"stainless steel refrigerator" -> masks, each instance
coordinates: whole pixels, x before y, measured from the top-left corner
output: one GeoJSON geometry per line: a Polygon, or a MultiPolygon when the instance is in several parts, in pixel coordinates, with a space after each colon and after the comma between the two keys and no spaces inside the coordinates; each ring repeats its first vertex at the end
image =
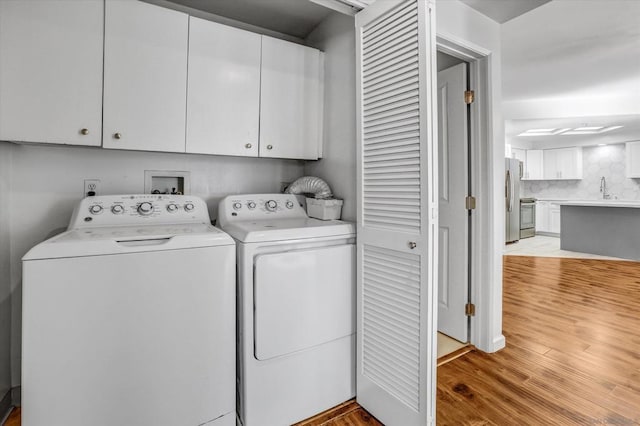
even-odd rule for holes
{"type": "Polygon", "coordinates": [[[512,158],[505,158],[505,205],[506,211],[505,215],[506,231],[505,233],[506,243],[518,241],[520,237],[520,182],[522,175],[522,164],[519,160],[512,158]]]}

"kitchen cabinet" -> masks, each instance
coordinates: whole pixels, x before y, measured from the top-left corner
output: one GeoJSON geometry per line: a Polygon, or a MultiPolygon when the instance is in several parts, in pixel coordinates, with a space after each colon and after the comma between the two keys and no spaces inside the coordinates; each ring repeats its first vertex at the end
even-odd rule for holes
{"type": "Polygon", "coordinates": [[[7,141],[99,146],[101,142],[103,43],[103,0],[66,1],[36,0],[1,0],[0,5],[0,140],[7,141]]]}
{"type": "Polygon", "coordinates": [[[544,179],[549,180],[561,180],[582,179],[582,149],[579,147],[568,147],[570,148],[545,149],[543,156],[544,179]]]}
{"type": "Polygon", "coordinates": [[[626,170],[626,178],[640,178],[640,142],[629,142],[625,144],[626,170]]]}
{"type": "Polygon", "coordinates": [[[536,233],[550,235],[559,236],[561,227],[560,226],[560,206],[558,202],[544,201],[538,200],[536,203],[536,233]]]}
{"type": "Polygon", "coordinates": [[[185,144],[188,29],[188,14],[137,1],[110,0],[105,3],[105,30],[103,143],[104,148],[154,151],[185,152],[185,144]]]}
{"type": "Polygon", "coordinates": [[[186,152],[193,153],[245,156],[258,156],[259,134],[261,35],[197,18],[191,16],[189,33],[186,152]]]}
{"type": "Polygon", "coordinates": [[[527,150],[526,155],[525,170],[523,180],[539,180],[543,179],[543,150],[527,150]]]}
{"type": "Polygon", "coordinates": [[[322,99],[323,59],[319,50],[269,37],[262,36],[262,66],[261,85],[259,155],[265,157],[304,159],[318,159],[321,155],[323,103],[322,99]]]}

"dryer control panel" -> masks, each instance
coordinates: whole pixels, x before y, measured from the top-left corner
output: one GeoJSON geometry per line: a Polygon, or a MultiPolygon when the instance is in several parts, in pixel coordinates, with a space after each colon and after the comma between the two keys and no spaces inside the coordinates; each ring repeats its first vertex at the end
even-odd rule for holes
{"type": "Polygon", "coordinates": [[[73,213],[68,229],[91,228],[106,226],[126,226],[172,224],[189,223],[201,223],[209,225],[210,221],[206,203],[201,198],[189,195],[139,194],[141,195],[114,195],[86,197],[78,205],[73,213]]]}
{"type": "Polygon", "coordinates": [[[229,222],[241,221],[276,219],[283,219],[306,218],[308,217],[304,206],[294,194],[243,194],[228,196],[220,201],[218,212],[218,225],[222,227],[229,222]]]}

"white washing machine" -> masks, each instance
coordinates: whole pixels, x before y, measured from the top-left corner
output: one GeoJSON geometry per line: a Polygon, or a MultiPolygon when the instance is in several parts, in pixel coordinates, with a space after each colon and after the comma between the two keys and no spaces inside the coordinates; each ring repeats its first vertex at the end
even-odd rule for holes
{"type": "Polygon", "coordinates": [[[284,426],[305,419],[355,396],[355,226],[343,221],[323,221],[309,218],[294,195],[284,194],[228,196],[219,203],[218,225],[236,240],[238,253],[238,415],[244,426],[284,426]]]}
{"type": "Polygon", "coordinates": [[[236,425],[235,404],[235,243],[229,236],[211,225],[206,204],[198,197],[166,195],[92,196],[81,201],[74,212],[68,231],[37,245],[23,257],[22,426],[192,425],[231,426],[236,425]]]}

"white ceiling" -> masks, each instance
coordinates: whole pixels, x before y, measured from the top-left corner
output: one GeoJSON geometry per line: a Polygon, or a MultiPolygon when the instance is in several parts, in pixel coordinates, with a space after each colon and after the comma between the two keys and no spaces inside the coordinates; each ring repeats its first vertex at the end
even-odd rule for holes
{"type": "Polygon", "coordinates": [[[503,23],[523,14],[544,4],[552,0],[459,0],[495,21],[499,23],[503,23]]]}
{"type": "MultiPolygon", "coordinates": [[[[332,11],[309,0],[167,0],[170,2],[239,21],[303,39],[332,11]]],[[[466,4],[492,19],[501,23],[527,12],[551,0],[460,0],[466,4]]],[[[373,0],[359,0],[364,3],[371,3],[373,0]]]]}
{"type": "Polygon", "coordinates": [[[521,118],[506,121],[506,142],[516,144],[525,141],[532,146],[569,145],[593,145],[599,143],[613,143],[640,139],[640,105],[637,101],[640,96],[640,0],[555,0],[502,25],[502,66],[504,113],[506,118],[521,118]],[[606,126],[625,125],[622,129],[599,135],[530,137],[524,138],[514,136],[527,129],[576,127],[584,123],[606,126]]]}
{"type": "Polygon", "coordinates": [[[640,140],[640,115],[636,114],[628,115],[554,118],[523,120],[506,120],[505,125],[505,134],[507,142],[515,146],[530,148],[547,148],[553,146],[570,146],[623,143],[640,140]],[[517,136],[528,129],[554,129],[584,127],[588,126],[622,126],[624,127],[600,134],[588,135],[525,136],[517,136]]]}
{"type": "Polygon", "coordinates": [[[333,11],[308,0],[168,0],[171,2],[206,12],[282,33],[303,39],[307,37],[314,28],[333,11]]]}

